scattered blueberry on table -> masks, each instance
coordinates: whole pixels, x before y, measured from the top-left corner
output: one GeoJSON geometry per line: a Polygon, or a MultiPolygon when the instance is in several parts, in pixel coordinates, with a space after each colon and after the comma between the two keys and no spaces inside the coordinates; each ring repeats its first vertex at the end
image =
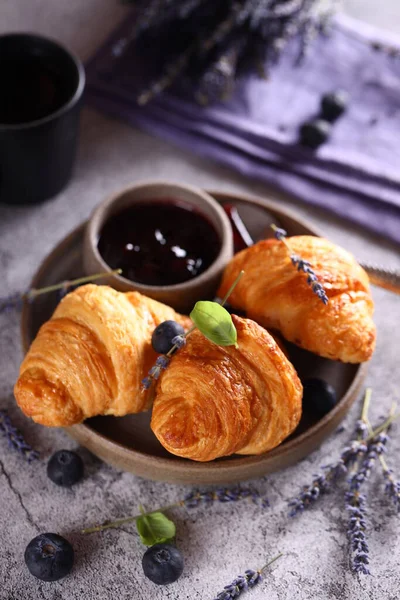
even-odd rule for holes
{"type": "Polygon", "coordinates": [[[169,543],[162,543],[151,546],[145,553],[142,560],[143,571],[146,577],[158,585],[165,585],[175,582],[182,574],[184,566],[184,561],[181,552],[173,545],[169,543]]]}
{"type": "Polygon", "coordinates": [[[176,337],[184,334],[184,328],[178,323],[172,320],[167,320],[158,325],[155,329],[152,335],[152,346],[155,351],[160,354],[167,354],[174,344],[172,340],[176,337]]]}
{"type": "Polygon", "coordinates": [[[83,477],[84,467],[81,457],[73,451],[65,450],[60,450],[53,455],[49,461],[47,467],[47,475],[57,485],[65,487],[70,487],[79,481],[83,477]]]}
{"type": "Polygon", "coordinates": [[[337,395],[335,390],[332,385],[321,379],[317,378],[311,378],[303,381],[303,404],[305,409],[314,414],[320,418],[326,415],[337,404],[337,395]]]}
{"type": "Polygon", "coordinates": [[[322,115],[325,120],[332,122],[336,120],[340,116],[341,116],[346,109],[349,101],[349,97],[347,92],[343,90],[338,90],[338,91],[331,93],[326,94],[322,97],[321,104],[322,115]]]}
{"type": "Polygon", "coordinates": [[[74,551],[72,546],[66,539],[59,535],[52,533],[45,533],[37,536],[29,543],[25,551],[25,562],[31,574],[41,580],[50,582],[58,580],[69,574],[72,569],[74,561],[74,551]]]}
{"type": "Polygon", "coordinates": [[[300,129],[300,141],[301,145],[308,147],[312,149],[316,149],[328,139],[331,131],[331,126],[329,122],[322,119],[313,119],[315,120],[308,121],[303,124],[300,129]]]}

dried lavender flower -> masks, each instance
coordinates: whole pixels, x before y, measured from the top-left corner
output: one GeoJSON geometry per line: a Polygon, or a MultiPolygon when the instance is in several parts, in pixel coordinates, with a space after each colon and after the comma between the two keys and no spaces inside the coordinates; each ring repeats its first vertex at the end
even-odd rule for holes
{"type": "Polygon", "coordinates": [[[361,416],[357,422],[355,428],[357,439],[352,441],[343,451],[339,460],[334,465],[328,465],[326,474],[317,476],[310,486],[305,486],[297,498],[293,499],[289,504],[292,508],[290,515],[295,516],[314,503],[321,495],[329,489],[331,483],[347,472],[352,467],[345,496],[345,507],[349,515],[347,534],[350,546],[352,571],[356,573],[369,574],[369,551],[366,536],[367,517],[366,496],[362,488],[368,480],[377,459],[381,462],[386,482],[385,492],[393,501],[397,509],[400,510],[400,482],[396,482],[383,456],[388,439],[387,430],[396,417],[394,404],[388,418],[373,431],[368,419],[368,411],[371,395],[371,389],[367,389],[365,395],[361,416]]]}
{"type": "MultiPolygon", "coordinates": [[[[366,453],[364,453],[362,462],[349,479],[349,489],[345,494],[345,507],[349,514],[349,522],[347,532],[351,553],[351,567],[354,573],[370,574],[368,567],[369,562],[368,553],[368,545],[366,539],[366,519],[367,515],[366,502],[366,495],[361,493],[361,489],[369,477],[377,459],[385,450],[385,445],[389,436],[383,432],[371,440],[366,453]]],[[[360,430],[361,426],[359,422],[356,427],[360,430]]],[[[364,431],[361,428],[361,435],[365,435],[364,431]]]]}
{"type": "Polygon", "coordinates": [[[163,355],[161,356],[159,356],[156,360],[156,366],[162,369],[166,369],[168,367],[169,363],[169,359],[167,356],[163,355]]]}
{"type": "Polygon", "coordinates": [[[142,388],[147,391],[151,386],[153,382],[158,379],[162,371],[168,367],[169,363],[169,357],[165,355],[160,355],[156,360],[155,365],[151,367],[148,373],[148,376],[142,379],[142,388]]]}
{"type": "Polygon", "coordinates": [[[365,440],[368,436],[369,432],[369,429],[367,424],[364,420],[360,419],[356,422],[355,431],[359,439],[365,440]]]}
{"type": "Polygon", "coordinates": [[[367,446],[361,442],[355,441],[345,447],[341,454],[339,460],[335,463],[324,467],[326,473],[316,475],[311,484],[304,486],[298,496],[289,501],[290,512],[289,516],[294,517],[312,506],[318,499],[322,495],[328,492],[331,488],[332,484],[336,482],[339,478],[347,473],[350,465],[363,453],[367,451],[367,446]]]}
{"type": "Polygon", "coordinates": [[[197,507],[201,504],[208,505],[215,502],[225,503],[238,501],[249,498],[255,503],[260,503],[263,508],[269,506],[269,503],[267,499],[262,497],[258,491],[252,488],[238,486],[233,488],[220,488],[213,491],[201,492],[195,490],[186,496],[182,504],[187,508],[193,508],[197,507]]]}
{"type": "Polygon", "coordinates": [[[225,586],[223,591],[216,596],[215,600],[233,600],[239,597],[240,594],[244,591],[252,588],[260,582],[262,581],[262,576],[260,571],[246,570],[244,575],[239,575],[232,583],[227,586],[225,586]]]}
{"type": "Polygon", "coordinates": [[[282,228],[279,228],[275,226],[273,227],[274,233],[274,235],[277,240],[282,241],[287,235],[287,231],[282,228]]]}
{"type": "Polygon", "coordinates": [[[1,410],[0,413],[0,429],[5,435],[7,439],[9,447],[18,451],[29,463],[39,458],[39,455],[25,440],[21,432],[13,425],[9,416],[6,412],[1,410]]]}
{"type": "Polygon", "coordinates": [[[10,312],[14,310],[20,310],[22,309],[25,293],[14,293],[4,297],[0,297],[0,314],[6,313],[10,312]]]}
{"type": "Polygon", "coordinates": [[[370,574],[368,567],[369,561],[368,555],[369,551],[365,533],[366,527],[366,515],[367,515],[365,495],[361,494],[358,489],[352,489],[345,494],[346,508],[350,515],[347,533],[350,545],[350,549],[353,554],[351,561],[352,570],[357,573],[370,574]]]}
{"type": "Polygon", "coordinates": [[[152,379],[148,377],[146,377],[142,379],[141,383],[144,390],[148,390],[151,387],[152,383],[152,379]]]}
{"type": "Polygon", "coordinates": [[[316,502],[317,499],[329,489],[329,481],[324,474],[315,477],[315,478],[310,485],[305,486],[297,497],[289,501],[289,506],[292,508],[288,516],[294,517],[316,502]]]}
{"type": "Polygon", "coordinates": [[[311,266],[310,262],[291,252],[291,248],[286,239],[287,233],[284,229],[280,228],[273,224],[271,226],[274,232],[275,238],[283,243],[288,250],[291,262],[296,267],[299,272],[301,271],[307,274],[307,283],[311,288],[313,293],[326,305],[329,301],[325,290],[322,284],[318,280],[318,278],[311,266]]]}
{"type": "Polygon", "coordinates": [[[400,482],[395,480],[393,476],[393,471],[386,466],[383,470],[383,474],[386,482],[385,487],[385,493],[392,501],[397,511],[400,512],[400,482]]]}
{"type": "Polygon", "coordinates": [[[215,502],[219,502],[223,503],[230,502],[234,502],[246,499],[251,499],[254,503],[258,504],[263,508],[268,507],[269,503],[267,498],[261,496],[259,492],[253,488],[239,486],[232,488],[220,488],[214,491],[202,492],[196,490],[188,495],[183,499],[172,504],[167,505],[139,515],[131,516],[81,530],[83,534],[98,532],[111,528],[115,528],[128,523],[133,522],[140,516],[147,514],[152,514],[155,512],[163,512],[170,509],[179,507],[189,509],[195,508],[203,504],[207,506],[215,502]]]}
{"type": "Polygon", "coordinates": [[[369,477],[379,455],[383,454],[386,449],[385,447],[388,437],[386,433],[382,432],[375,438],[371,442],[366,453],[359,469],[353,476],[353,486],[362,485],[369,477]]]}
{"type": "Polygon", "coordinates": [[[181,349],[186,343],[186,337],[183,335],[176,335],[172,340],[172,342],[177,349],[181,349]]]}
{"type": "Polygon", "coordinates": [[[219,100],[226,90],[231,88],[240,76],[249,71],[264,71],[277,62],[288,41],[296,37],[299,42],[298,59],[296,63],[300,62],[311,42],[328,20],[336,0],[321,1],[317,0],[237,0],[230,2],[216,2],[212,0],[124,0],[136,5],[136,25],[127,37],[114,44],[111,52],[118,61],[125,52],[128,57],[133,48],[151,48],[156,38],[160,52],[149,52],[149,64],[157,67],[157,73],[145,78],[139,92],[138,102],[144,103],[174,84],[191,97],[195,97],[199,102],[219,100]],[[225,64],[219,65],[221,55],[225,64]]]}
{"type": "MultiPolygon", "coordinates": [[[[186,343],[187,338],[195,329],[199,329],[207,337],[216,343],[221,343],[223,342],[217,341],[205,333],[204,324],[202,328],[195,318],[196,308],[202,302],[197,302],[190,316],[194,324],[189,330],[182,334],[174,336],[171,341],[173,345],[168,352],[157,359],[155,366],[151,367],[146,377],[142,381],[142,390],[148,390],[151,386],[153,381],[158,379],[162,370],[167,368],[171,357],[175,352],[183,347],[186,343]]],[[[215,302],[215,303],[210,302],[207,304],[215,304],[217,309],[221,310],[220,306],[224,306],[228,298],[240,280],[244,273],[244,271],[240,271],[240,272],[225,296],[220,303],[215,302]]],[[[208,329],[215,331],[215,321],[213,327],[208,329]]],[[[237,333],[232,323],[235,334],[237,333]]]]}
{"type": "Polygon", "coordinates": [[[232,600],[238,598],[242,592],[252,588],[263,580],[262,572],[283,555],[281,552],[280,554],[271,559],[266,565],[256,571],[251,569],[246,570],[244,575],[240,575],[235,578],[232,583],[224,587],[224,590],[217,595],[214,600],[232,600]]]}

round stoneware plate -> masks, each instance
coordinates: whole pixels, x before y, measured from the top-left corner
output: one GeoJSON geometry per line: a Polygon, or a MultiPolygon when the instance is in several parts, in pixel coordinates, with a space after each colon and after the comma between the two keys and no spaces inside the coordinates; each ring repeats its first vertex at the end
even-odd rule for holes
{"type": "MultiPolygon", "coordinates": [[[[150,412],[118,418],[112,417],[96,417],[66,430],[74,439],[106,462],[116,467],[146,478],[176,483],[199,484],[218,484],[241,481],[258,477],[293,464],[314,450],[338,425],[356,398],[366,374],[366,365],[345,364],[324,359],[287,343],[289,355],[301,378],[316,376],[325,379],[335,387],[340,400],[332,411],[320,420],[305,411],[299,426],[293,434],[278,447],[264,455],[241,457],[236,455],[206,463],[200,463],[177,457],[167,452],[158,441],[150,429],[150,412]]],[[[271,235],[269,225],[271,218],[286,229],[289,235],[308,234],[319,235],[312,227],[281,209],[280,205],[257,198],[210,192],[221,203],[227,202],[236,205],[243,220],[255,241],[271,235]]],[[[44,261],[32,281],[32,287],[37,288],[82,276],[82,243],[85,223],[59,243],[44,261]]],[[[22,337],[24,350],[27,351],[42,324],[50,318],[59,298],[55,293],[38,297],[34,303],[25,305],[22,315],[22,337]]]]}

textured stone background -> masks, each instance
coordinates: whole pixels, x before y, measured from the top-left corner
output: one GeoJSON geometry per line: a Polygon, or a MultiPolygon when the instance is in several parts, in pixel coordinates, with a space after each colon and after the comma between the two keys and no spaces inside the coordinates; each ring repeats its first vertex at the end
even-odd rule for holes
{"type": "MultiPolygon", "coordinates": [[[[78,532],[83,526],[111,517],[119,517],[136,511],[139,502],[150,508],[174,501],[184,494],[183,487],[149,482],[112,469],[81,450],[87,466],[86,480],[72,490],[57,489],[45,476],[45,462],[54,450],[75,445],[62,431],[47,430],[28,422],[14,406],[12,389],[21,357],[18,316],[0,316],[0,408],[8,408],[15,422],[25,431],[28,439],[42,452],[43,461],[29,467],[0,440],[0,600],[150,599],[210,599],[239,573],[259,566],[278,550],[285,553],[265,582],[248,594],[249,600],[374,599],[397,600],[400,581],[398,566],[400,523],[384,497],[380,478],[371,477],[370,548],[373,577],[358,579],[349,573],[345,532],[346,524],[341,495],[325,497],[316,509],[293,521],[287,518],[286,499],[296,493],[302,483],[308,481],[320,464],[336,456],[351,432],[361,403],[354,407],[344,423],[345,431],[328,439],[319,450],[293,468],[253,483],[260,491],[268,493],[273,508],[264,512],[252,504],[222,505],[187,512],[175,510],[174,517],[178,527],[178,543],[186,558],[185,573],[175,585],[159,589],[143,577],[140,563],[143,550],[132,527],[83,538],[78,532]],[[68,537],[76,549],[77,561],[73,574],[57,584],[40,583],[29,575],[22,560],[25,546],[38,532],[55,531],[68,537]]],[[[74,180],[65,192],[49,203],[33,208],[11,208],[0,205],[0,255],[1,295],[25,288],[41,260],[66,233],[88,216],[93,207],[109,193],[131,181],[153,177],[173,179],[226,190],[245,191],[271,197],[269,189],[222,168],[193,157],[147,135],[87,109],[83,114],[79,159],[74,180]]],[[[115,0],[28,0],[4,0],[0,4],[0,31],[30,30],[58,37],[85,59],[126,12],[115,0]]],[[[397,326],[400,318],[399,298],[375,288],[376,318],[379,334],[378,347],[371,364],[368,383],[375,389],[372,415],[376,420],[387,410],[396,394],[399,399],[398,342],[397,326]]],[[[398,248],[317,211],[289,201],[285,204],[320,227],[333,240],[353,251],[359,258],[400,266],[398,248]]],[[[384,9],[374,0],[348,0],[345,4],[350,13],[400,33],[400,5],[397,0],[386,0],[384,9]]],[[[395,429],[391,446],[391,461],[400,477],[400,467],[396,459],[400,446],[399,428],[395,429]]]]}

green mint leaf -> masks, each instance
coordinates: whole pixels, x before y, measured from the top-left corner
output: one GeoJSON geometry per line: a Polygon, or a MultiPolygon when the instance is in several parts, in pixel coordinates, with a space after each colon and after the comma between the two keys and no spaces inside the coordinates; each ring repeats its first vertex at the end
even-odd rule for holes
{"type": "Polygon", "coordinates": [[[176,529],[175,524],[162,513],[160,512],[155,512],[150,514],[141,516],[136,518],[136,526],[142,542],[145,546],[152,546],[158,543],[163,543],[170,540],[175,537],[176,529]]]}
{"type": "Polygon", "coordinates": [[[237,332],[232,320],[231,316],[226,309],[216,302],[206,301],[198,301],[190,314],[190,318],[197,327],[206,338],[218,345],[223,346],[237,345],[237,332]]]}

